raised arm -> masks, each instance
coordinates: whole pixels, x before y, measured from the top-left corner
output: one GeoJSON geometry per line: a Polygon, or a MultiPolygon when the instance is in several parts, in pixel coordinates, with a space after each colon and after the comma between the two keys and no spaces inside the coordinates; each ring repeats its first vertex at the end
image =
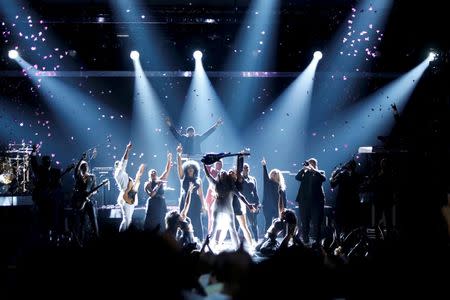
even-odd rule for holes
{"type": "Polygon", "coordinates": [[[180,180],[183,180],[184,176],[184,173],[182,165],[182,160],[181,155],[182,157],[182,151],[183,149],[180,143],[177,147],[177,164],[178,176],[180,180]]]}
{"type": "Polygon", "coordinates": [[[238,182],[242,182],[243,180],[242,174],[244,163],[244,156],[240,155],[238,155],[237,158],[237,168],[236,170],[237,174],[237,178],[238,182]]]}
{"type": "Polygon", "coordinates": [[[325,172],[323,171],[316,170],[317,175],[320,177],[321,182],[325,182],[326,180],[325,172]]]}
{"type": "Polygon", "coordinates": [[[204,133],[200,135],[199,136],[201,140],[202,141],[206,139],[208,137],[222,124],[223,124],[223,120],[222,119],[218,119],[214,125],[204,133]]]}
{"type": "Polygon", "coordinates": [[[167,180],[167,178],[170,172],[172,165],[172,155],[173,154],[169,153],[167,155],[167,160],[165,169],[163,173],[160,177],[160,180],[167,180]]]}
{"type": "Polygon", "coordinates": [[[269,178],[267,169],[266,162],[265,158],[264,157],[262,161],[261,162],[261,163],[263,167],[263,172],[264,184],[266,184],[268,182],[269,178]]]}
{"type": "Polygon", "coordinates": [[[206,205],[203,193],[202,183],[201,179],[197,179],[199,180],[199,186],[197,190],[198,195],[200,199],[202,206],[202,210],[205,211],[206,211],[207,205],[206,205]]]}
{"type": "Polygon", "coordinates": [[[255,204],[258,205],[260,204],[258,203],[260,203],[258,194],[257,189],[257,182],[256,178],[253,178],[254,184],[254,186],[252,192],[254,196],[255,204]]]}
{"type": "Polygon", "coordinates": [[[170,118],[168,116],[165,120],[166,124],[168,125],[169,129],[172,133],[177,141],[181,143],[183,138],[183,137],[176,129],[173,125],[173,124],[170,118]]]}
{"type": "Polygon", "coordinates": [[[298,181],[302,181],[306,169],[304,168],[302,168],[297,174],[295,177],[296,180],[298,181]]]}
{"type": "Polygon", "coordinates": [[[205,173],[207,177],[209,182],[213,183],[215,186],[217,183],[217,182],[210,173],[207,165],[204,164],[204,167],[205,173]]]}
{"type": "Polygon", "coordinates": [[[186,195],[185,204],[181,212],[180,213],[181,218],[184,220],[185,220],[189,210],[191,200],[191,196],[194,188],[194,184],[191,182],[189,186],[189,188],[186,195]]]}

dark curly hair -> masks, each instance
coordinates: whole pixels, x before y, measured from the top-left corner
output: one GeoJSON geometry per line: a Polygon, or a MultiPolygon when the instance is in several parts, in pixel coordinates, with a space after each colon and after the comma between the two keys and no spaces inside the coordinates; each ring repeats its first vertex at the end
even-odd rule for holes
{"type": "Polygon", "coordinates": [[[178,211],[174,210],[172,210],[166,214],[165,219],[166,231],[168,232],[175,237],[177,233],[177,231],[179,224],[179,219],[180,215],[178,211]]]}
{"type": "Polygon", "coordinates": [[[187,171],[189,168],[193,168],[194,170],[194,177],[198,177],[199,175],[200,168],[199,164],[195,161],[193,160],[189,160],[185,162],[184,162],[182,166],[185,178],[186,177],[188,176],[187,171]]]}

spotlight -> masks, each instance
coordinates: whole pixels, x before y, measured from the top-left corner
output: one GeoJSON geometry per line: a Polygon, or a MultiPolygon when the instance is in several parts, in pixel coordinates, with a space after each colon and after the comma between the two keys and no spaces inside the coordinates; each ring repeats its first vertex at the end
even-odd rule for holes
{"type": "Polygon", "coordinates": [[[193,53],[193,56],[196,61],[197,60],[202,59],[203,54],[202,53],[201,51],[197,50],[193,53]]]}
{"type": "Polygon", "coordinates": [[[130,52],[130,58],[133,60],[138,60],[140,56],[139,52],[134,50],[130,52]]]}
{"type": "Polygon", "coordinates": [[[313,55],[314,59],[318,59],[318,60],[322,59],[323,55],[321,51],[315,51],[313,55]]]}
{"type": "Polygon", "coordinates": [[[437,55],[435,52],[430,52],[428,57],[429,61],[434,61],[436,59],[437,55]]]}
{"type": "Polygon", "coordinates": [[[19,54],[17,50],[9,50],[8,52],[8,56],[10,59],[14,59],[18,58],[19,54]]]}

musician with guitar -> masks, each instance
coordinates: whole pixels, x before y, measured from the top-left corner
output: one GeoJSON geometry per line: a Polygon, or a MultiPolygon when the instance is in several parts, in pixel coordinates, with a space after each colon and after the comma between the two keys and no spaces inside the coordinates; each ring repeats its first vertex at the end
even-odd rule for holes
{"type": "Polygon", "coordinates": [[[129,153],[132,147],[131,141],[126,147],[124,154],[121,160],[115,162],[114,167],[114,177],[118,187],[120,191],[118,198],[118,203],[121,207],[122,213],[122,221],[119,228],[119,232],[126,231],[129,227],[131,223],[134,209],[137,204],[138,200],[137,194],[140,184],[140,180],[143,173],[145,169],[145,165],[141,165],[136,175],[135,179],[131,178],[128,174],[126,170],[128,162],[129,153]]]}
{"type": "Polygon", "coordinates": [[[164,192],[164,185],[167,181],[172,165],[172,153],[167,153],[167,160],[165,169],[161,176],[157,176],[157,172],[154,168],[148,171],[149,180],[145,183],[144,188],[149,197],[147,201],[146,215],[144,225],[144,230],[153,230],[159,226],[159,230],[161,233],[164,229],[164,221],[167,210],[167,206],[165,201],[164,192]]]}
{"type": "Polygon", "coordinates": [[[76,235],[81,246],[85,240],[85,221],[87,216],[90,222],[91,228],[95,236],[98,237],[99,233],[97,219],[94,205],[91,201],[89,197],[95,194],[99,187],[96,187],[96,180],[95,176],[89,172],[89,166],[86,160],[86,154],[83,154],[82,158],[78,162],[74,170],[75,185],[72,200],[72,204],[75,214],[77,220],[76,225],[77,226],[76,235]]]}

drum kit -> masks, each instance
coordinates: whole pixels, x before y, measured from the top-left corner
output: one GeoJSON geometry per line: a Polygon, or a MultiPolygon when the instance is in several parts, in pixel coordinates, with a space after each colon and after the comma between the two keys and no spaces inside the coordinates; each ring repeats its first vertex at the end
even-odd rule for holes
{"type": "Polygon", "coordinates": [[[24,143],[20,144],[9,144],[8,149],[0,155],[0,194],[19,195],[29,194],[31,189],[30,170],[31,167],[30,162],[30,155],[32,151],[32,146],[24,143]]]}

